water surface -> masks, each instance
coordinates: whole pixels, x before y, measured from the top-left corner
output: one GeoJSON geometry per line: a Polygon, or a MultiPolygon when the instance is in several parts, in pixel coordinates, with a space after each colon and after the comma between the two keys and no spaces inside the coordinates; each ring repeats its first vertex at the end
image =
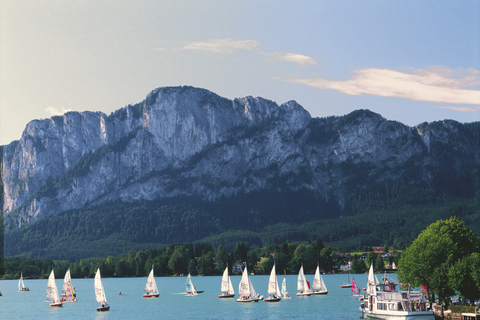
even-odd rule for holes
{"type": "MultiPolygon", "coordinates": [[[[297,275],[287,275],[287,286],[292,299],[273,303],[260,302],[254,303],[236,303],[241,276],[232,276],[232,282],[237,296],[233,299],[219,299],[221,276],[205,277],[191,277],[197,290],[206,291],[196,296],[184,296],[186,277],[155,277],[160,293],[160,298],[143,298],[142,296],[147,278],[103,278],[107,299],[111,307],[110,311],[101,313],[96,311],[98,304],[95,300],[93,285],[93,279],[72,279],[72,283],[76,287],[78,302],[64,304],[63,308],[52,308],[46,301],[46,290],[47,280],[25,280],[25,284],[32,291],[18,292],[18,280],[10,280],[0,281],[0,290],[3,295],[0,299],[0,319],[95,319],[104,320],[113,319],[117,320],[164,319],[315,319],[358,320],[361,316],[358,297],[353,297],[350,289],[342,289],[338,287],[347,281],[347,275],[322,275],[328,290],[328,295],[304,297],[295,297],[297,275]],[[117,295],[120,291],[126,295],[117,295]]],[[[252,282],[257,292],[267,296],[268,275],[251,276],[252,282]]],[[[367,275],[353,275],[359,287],[365,287],[367,275]]],[[[57,279],[57,287],[61,290],[63,279],[57,279]]],[[[313,275],[307,275],[307,280],[313,282],[313,275]]],[[[395,273],[387,276],[396,280],[395,273]]],[[[282,282],[283,276],[278,276],[278,281],[282,282]]]]}

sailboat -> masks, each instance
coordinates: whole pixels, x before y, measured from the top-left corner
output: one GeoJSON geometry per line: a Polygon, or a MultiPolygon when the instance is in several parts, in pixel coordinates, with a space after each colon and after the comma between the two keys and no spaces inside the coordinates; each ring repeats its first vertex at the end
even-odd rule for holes
{"type": "Polygon", "coordinates": [[[340,288],[351,288],[352,286],[351,282],[350,284],[350,280],[349,278],[350,272],[348,272],[348,278],[347,283],[345,283],[341,285],[340,284],[340,288]]]}
{"type": "Polygon", "coordinates": [[[245,266],[240,283],[239,284],[239,297],[236,302],[258,302],[260,297],[259,296],[255,291],[255,290],[250,280],[248,275],[247,266],[245,266]]]}
{"type": "Polygon", "coordinates": [[[159,294],[156,282],[154,276],[154,268],[152,264],[151,270],[148,277],[146,284],[146,286],[144,290],[146,293],[141,296],[145,297],[159,297],[159,294]]]}
{"type": "Polygon", "coordinates": [[[54,301],[49,305],[52,307],[62,307],[63,303],[61,302],[57,287],[55,282],[55,278],[54,271],[53,268],[48,279],[46,293],[47,291],[47,300],[50,301],[54,301]]]}
{"type": "Polygon", "coordinates": [[[97,309],[97,311],[107,311],[111,308],[107,301],[105,294],[105,292],[101,278],[100,269],[98,268],[96,272],[95,278],[94,281],[94,287],[96,299],[97,302],[101,304],[97,309]]]}
{"type": "Polygon", "coordinates": [[[235,293],[233,287],[230,277],[228,273],[228,266],[227,266],[224,272],[222,277],[221,288],[221,294],[217,296],[219,297],[217,298],[229,298],[234,297],[235,293]]]}
{"type": "Polygon", "coordinates": [[[351,290],[354,294],[354,296],[359,296],[360,290],[357,286],[355,281],[353,277],[352,279],[352,283],[351,290]]]}
{"type": "Polygon", "coordinates": [[[296,294],[298,296],[311,296],[310,287],[305,277],[303,269],[303,263],[300,269],[297,280],[297,290],[299,291],[301,291],[296,294]]]}
{"type": "Polygon", "coordinates": [[[291,299],[291,298],[288,293],[287,289],[286,276],[286,271],[282,282],[282,290],[281,288],[282,299],[291,299]]]}
{"type": "Polygon", "coordinates": [[[268,288],[268,292],[269,296],[263,301],[268,302],[277,302],[281,300],[282,298],[277,279],[275,267],[275,263],[274,262],[269,279],[268,288]]]}
{"type": "Polygon", "coordinates": [[[31,290],[27,287],[25,287],[23,279],[23,274],[21,270],[21,276],[19,280],[18,285],[19,291],[29,291],[31,290]]]}
{"type": "Polygon", "coordinates": [[[187,295],[191,296],[198,295],[198,293],[195,288],[191,279],[191,276],[189,272],[186,282],[186,291],[187,295]]]}
{"type": "Polygon", "coordinates": [[[72,287],[71,282],[71,275],[70,270],[69,268],[65,274],[62,289],[62,297],[67,297],[67,296],[69,293],[71,297],[76,297],[76,294],[72,287]]]}
{"type": "Polygon", "coordinates": [[[319,266],[317,265],[316,271],[315,273],[313,282],[312,287],[313,290],[312,290],[311,294],[317,295],[324,294],[328,294],[328,291],[321,275],[320,276],[319,266]]]}

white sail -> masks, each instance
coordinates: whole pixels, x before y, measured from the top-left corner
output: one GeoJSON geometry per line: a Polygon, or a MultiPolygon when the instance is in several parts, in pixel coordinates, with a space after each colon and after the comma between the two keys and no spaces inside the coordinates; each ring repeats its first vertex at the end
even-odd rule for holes
{"type": "Polygon", "coordinates": [[[288,294],[287,287],[286,279],[286,275],[285,275],[282,282],[282,288],[281,292],[283,297],[284,297],[288,294]]]}
{"type": "Polygon", "coordinates": [[[395,269],[393,270],[397,269],[395,262],[393,262],[392,265],[392,269],[395,269]]]}
{"type": "Polygon", "coordinates": [[[242,274],[242,276],[241,280],[239,284],[239,295],[242,296],[246,296],[250,295],[250,282],[248,276],[247,266],[245,266],[245,268],[242,274]]]}
{"type": "Polygon", "coordinates": [[[145,291],[149,293],[158,293],[158,290],[154,276],[154,270],[152,265],[152,268],[149,274],[146,284],[145,291]]]}
{"type": "Polygon", "coordinates": [[[250,295],[252,297],[257,297],[257,294],[250,279],[247,281],[249,281],[250,295]]]}
{"type": "Polygon", "coordinates": [[[299,272],[297,280],[297,290],[302,292],[307,293],[310,291],[308,286],[307,281],[305,277],[303,269],[303,265],[302,265],[299,272]]]}
{"type": "Polygon", "coordinates": [[[304,283],[304,278],[303,265],[302,265],[300,270],[298,274],[297,283],[297,290],[300,291],[304,291],[305,288],[304,283]]]}
{"type": "Polygon", "coordinates": [[[221,292],[226,292],[229,294],[234,294],[234,291],[231,279],[228,274],[228,267],[226,267],[222,277],[221,288],[221,292]]]}
{"type": "Polygon", "coordinates": [[[186,292],[193,295],[197,294],[196,290],[191,279],[191,276],[189,272],[186,283],[186,292]]]}
{"type": "Polygon", "coordinates": [[[53,268],[48,279],[47,286],[47,300],[52,301],[54,301],[54,303],[61,303],[60,298],[57,287],[55,282],[55,278],[54,271],[53,268]]]}
{"type": "Polygon", "coordinates": [[[232,284],[231,279],[229,276],[228,279],[229,285],[228,290],[228,294],[235,294],[234,289],[232,284]]]}
{"type": "Polygon", "coordinates": [[[23,279],[23,274],[21,270],[21,276],[18,283],[18,289],[21,290],[24,288],[25,288],[24,282],[23,279]]]}
{"type": "Polygon", "coordinates": [[[275,267],[275,263],[272,268],[269,280],[268,289],[268,293],[269,295],[273,295],[278,294],[279,290],[278,288],[278,284],[275,267]]]}
{"type": "MultiPolygon", "coordinates": [[[[65,292],[69,291],[69,287],[71,283],[71,277],[70,270],[69,268],[65,274],[63,283],[62,292],[67,293],[65,292]]],[[[73,296],[73,291],[72,294],[73,296]]]]}
{"type": "Polygon", "coordinates": [[[221,292],[228,292],[229,288],[229,282],[228,267],[226,267],[223,274],[221,284],[221,292]]]}
{"type": "Polygon", "coordinates": [[[319,266],[317,266],[313,281],[312,285],[312,289],[316,290],[320,290],[322,286],[320,277],[319,266]]]}
{"type": "Polygon", "coordinates": [[[99,303],[103,303],[101,302],[107,303],[107,299],[106,298],[104,289],[103,284],[101,278],[100,269],[98,268],[96,273],[94,281],[94,285],[96,300],[99,303]]]}
{"type": "Polygon", "coordinates": [[[370,294],[375,295],[376,293],[376,289],[375,284],[379,283],[378,282],[374,273],[373,267],[373,263],[371,263],[367,280],[367,294],[370,294]]]}

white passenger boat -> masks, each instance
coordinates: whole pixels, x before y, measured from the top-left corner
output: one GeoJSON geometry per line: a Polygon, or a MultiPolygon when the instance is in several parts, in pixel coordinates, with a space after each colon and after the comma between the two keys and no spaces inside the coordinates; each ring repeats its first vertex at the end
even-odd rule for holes
{"type": "Polygon", "coordinates": [[[378,283],[375,279],[372,284],[373,274],[373,267],[371,264],[369,275],[369,280],[367,284],[367,291],[360,308],[366,319],[401,320],[435,320],[433,311],[427,310],[427,301],[423,292],[401,291],[396,291],[396,285],[392,282],[378,283]]]}

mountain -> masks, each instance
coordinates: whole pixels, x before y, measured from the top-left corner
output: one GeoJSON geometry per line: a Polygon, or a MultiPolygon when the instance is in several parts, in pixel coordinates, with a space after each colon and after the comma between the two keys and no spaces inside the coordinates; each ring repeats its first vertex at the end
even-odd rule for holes
{"type": "MultiPolygon", "coordinates": [[[[64,115],[30,122],[26,127],[20,140],[3,147],[3,209],[7,234],[31,227],[33,222],[85,211],[101,215],[99,208],[137,208],[141,205],[170,206],[161,216],[167,220],[180,215],[173,209],[179,203],[193,205],[194,211],[206,213],[211,220],[198,228],[206,232],[199,237],[237,228],[240,215],[257,210],[261,216],[276,217],[274,210],[284,211],[271,224],[285,222],[295,224],[355,214],[355,199],[373,190],[387,190],[386,185],[407,186],[409,190],[427,190],[436,197],[440,195],[474,198],[479,187],[480,147],[480,123],[463,124],[453,121],[426,123],[411,127],[384,118],[367,110],[358,110],[341,117],[314,118],[294,100],[280,105],[262,98],[247,97],[230,100],[203,89],[191,87],[166,87],[153,90],[142,102],[122,108],[109,115],[99,112],[69,112],[64,115]],[[233,213],[237,218],[229,220],[233,213]]],[[[182,240],[173,238],[167,240],[160,237],[152,242],[163,243],[182,240]]],[[[244,222],[247,230],[254,225],[251,220],[244,222]]],[[[437,200],[420,199],[420,203],[437,200]]]]}

